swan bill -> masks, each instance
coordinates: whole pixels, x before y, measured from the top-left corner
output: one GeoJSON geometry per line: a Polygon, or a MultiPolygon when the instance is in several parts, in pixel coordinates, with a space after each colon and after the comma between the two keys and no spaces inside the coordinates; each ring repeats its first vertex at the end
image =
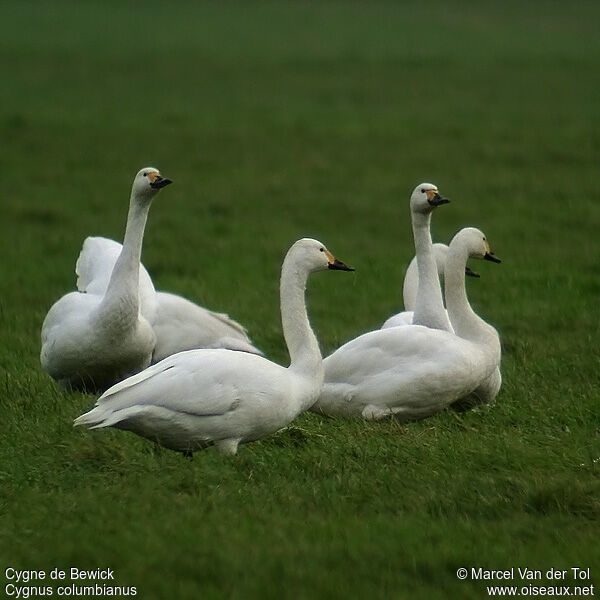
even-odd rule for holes
{"type": "Polygon", "coordinates": [[[480,274],[476,272],[470,268],[469,267],[465,267],[465,275],[472,277],[479,278],[480,278],[480,274]]]}
{"type": "Polygon", "coordinates": [[[491,252],[486,252],[486,254],[484,256],[484,260],[486,260],[497,263],[501,263],[502,261],[491,252]]]}
{"type": "Polygon", "coordinates": [[[169,178],[164,178],[160,175],[156,175],[154,179],[150,184],[150,186],[154,189],[161,189],[172,183],[172,180],[168,179],[169,178]]]}
{"type": "Polygon", "coordinates": [[[428,198],[428,202],[432,207],[436,207],[450,202],[450,200],[440,195],[438,191],[434,190],[428,190],[427,193],[428,198]]]}
{"type": "Polygon", "coordinates": [[[329,263],[328,266],[329,269],[333,270],[354,271],[355,269],[351,267],[348,266],[342,262],[337,259],[334,259],[334,261],[329,263]]]}

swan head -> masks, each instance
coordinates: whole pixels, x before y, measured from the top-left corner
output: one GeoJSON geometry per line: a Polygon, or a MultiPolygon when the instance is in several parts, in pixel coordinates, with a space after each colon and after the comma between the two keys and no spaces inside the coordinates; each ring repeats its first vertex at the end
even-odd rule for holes
{"type": "Polygon", "coordinates": [[[354,269],[346,265],[340,261],[320,242],[314,239],[308,238],[303,238],[294,243],[288,252],[286,260],[293,260],[300,268],[304,269],[308,272],[314,272],[329,269],[336,270],[353,271],[354,269]]]}
{"type": "Polygon", "coordinates": [[[484,233],[476,228],[468,227],[459,231],[455,236],[452,242],[456,244],[455,239],[464,246],[467,251],[470,258],[475,258],[482,259],[497,263],[502,261],[491,251],[489,243],[484,233]]]}
{"type": "Polygon", "coordinates": [[[141,169],[136,175],[133,182],[132,192],[136,197],[148,200],[152,198],[164,187],[172,183],[172,181],[164,177],[160,174],[159,170],[153,167],[146,167],[141,169]]]}
{"type": "Polygon", "coordinates": [[[440,195],[436,185],[428,183],[423,183],[415,187],[410,199],[410,208],[413,213],[428,214],[432,212],[436,207],[450,202],[450,200],[440,195]]]}

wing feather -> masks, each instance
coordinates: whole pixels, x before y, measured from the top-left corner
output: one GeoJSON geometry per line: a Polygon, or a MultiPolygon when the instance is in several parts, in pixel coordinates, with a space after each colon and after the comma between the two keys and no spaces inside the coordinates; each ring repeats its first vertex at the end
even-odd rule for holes
{"type": "Polygon", "coordinates": [[[173,355],[141,372],[109,388],[98,400],[95,407],[75,421],[75,425],[104,426],[105,421],[112,423],[120,412],[125,418],[142,406],[167,409],[172,412],[198,417],[211,417],[223,415],[236,410],[240,404],[240,398],[254,395],[259,402],[265,382],[265,369],[273,371],[273,380],[277,379],[277,372],[283,368],[259,356],[220,349],[216,350],[192,350],[173,355]],[[254,380],[260,377],[259,385],[254,386],[254,380]]]}

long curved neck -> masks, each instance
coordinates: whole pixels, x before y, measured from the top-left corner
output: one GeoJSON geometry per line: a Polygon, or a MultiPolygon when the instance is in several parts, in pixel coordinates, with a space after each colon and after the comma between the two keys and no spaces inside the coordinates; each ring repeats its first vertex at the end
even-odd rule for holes
{"type": "Polygon", "coordinates": [[[452,330],[448,317],[444,308],[440,283],[437,271],[437,266],[434,254],[430,231],[431,212],[427,214],[412,212],[411,216],[416,253],[418,277],[418,285],[413,318],[413,324],[422,325],[432,328],[450,331],[452,330]]]}
{"type": "Polygon", "coordinates": [[[315,381],[315,385],[321,387],[323,380],[323,374],[322,357],[316,337],[311,328],[307,314],[305,298],[305,292],[308,274],[305,270],[299,268],[293,261],[286,258],[282,268],[280,286],[280,297],[283,332],[290,356],[291,361],[289,369],[296,373],[315,381]]]}
{"type": "Polygon", "coordinates": [[[447,256],[445,270],[445,294],[448,314],[456,335],[460,337],[481,345],[499,362],[500,356],[500,344],[497,331],[474,312],[467,298],[465,283],[465,270],[468,257],[468,250],[460,243],[450,244],[450,249],[447,256]]]}
{"type": "Polygon", "coordinates": [[[98,316],[100,320],[107,320],[111,326],[122,328],[128,326],[134,326],[137,321],[139,309],[139,275],[141,252],[144,232],[151,201],[141,202],[132,194],[129,207],[126,229],[121,252],[114,266],[106,292],[98,310],[98,316]]]}

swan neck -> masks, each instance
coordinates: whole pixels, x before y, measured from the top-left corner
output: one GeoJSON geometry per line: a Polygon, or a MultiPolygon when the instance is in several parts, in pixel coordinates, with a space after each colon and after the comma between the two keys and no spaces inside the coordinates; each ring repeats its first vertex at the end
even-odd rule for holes
{"type": "Polygon", "coordinates": [[[119,313],[123,319],[128,320],[133,324],[137,321],[139,309],[139,276],[141,253],[145,227],[151,202],[147,201],[141,201],[132,193],[129,208],[126,228],[121,252],[114,266],[106,292],[100,307],[100,314],[112,314],[119,313]]]}
{"type": "Polygon", "coordinates": [[[499,360],[500,352],[499,338],[495,329],[475,313],[470,304],[467,297],[465,282],[465,268],[469,257],[467,249],[462,244],[454,242],[450,247],[447,257],[444,276],[445,280],[445,292],[448,314],[455,333],[460,337],[482,345],[499,360]]]}
{"type": "Polygon", "coordinates": [[[451,326],[444,307],[441,289],[430,231],[431,213],[427,214],[412,212],[411,216],[416,255],[418,278],[418,284],[414,310],[413,323],[433,328],[451,331],[451,326]]]}
{"type": "Polygon", "coordinates": [[[282,269],[280,287],[281,317],[284,337],[290,356],[290,369],[300,375],[313,380],[320,390],[323,380],[323,374],[322,357],[316,337],[310,325],[307,313],[305,297],[306,286],[309,273],[294,262],[292,257],[286,257],[282,269]]]}

